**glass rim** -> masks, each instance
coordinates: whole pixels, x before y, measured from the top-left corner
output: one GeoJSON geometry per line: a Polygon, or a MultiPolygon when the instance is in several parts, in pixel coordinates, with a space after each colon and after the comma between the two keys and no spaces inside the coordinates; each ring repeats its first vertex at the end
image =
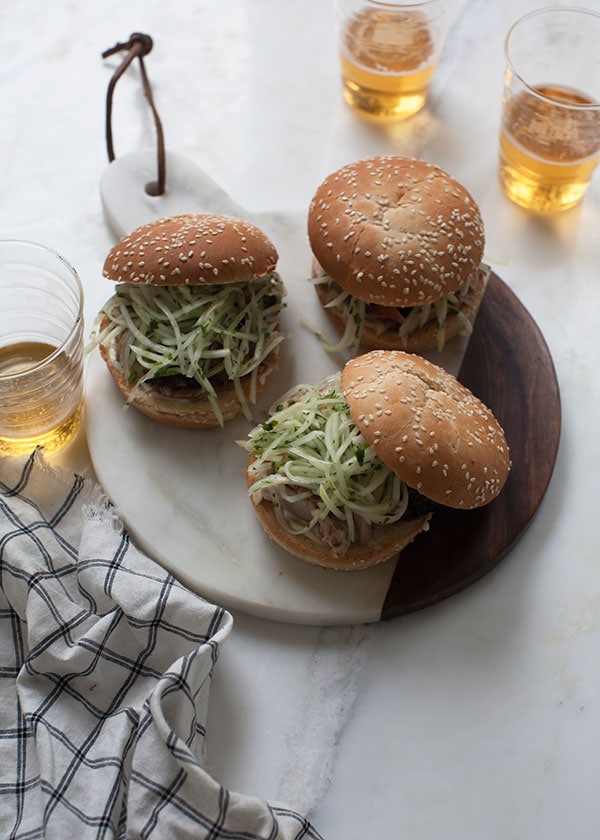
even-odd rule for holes
{"type": "Polygon", "coordinates": [[[564,13],[576,13],[595,18],[600,24],[600,12],[579,6],[559,6],[542,8],[530,11],[513,22],[506,34],[504,41],[504,52],[506,63],[514,75],[522,84],[532,96],[555,107],[573,111],[591,111],[600,110],[600,100],[595,100],[587,104],[565,103],[553,98],[546,96],[529,84],[518,70],[509,52],[509,42],[517,27],[524,22],[534,18],[549,15],[560,15],[564,13]]]}
{"type": "MultiPolygon", "coordinates": [[[[414,8],[441,5],[445,6],[449,0],[415,0],[415,2],[393,2],[393,0],[364,0],[364,5],[379,7],[390,9],[399,9],[403,7],[408,8],[414,8]]],[[[343,7],[345,4],[345,0],[336,0],[336,5],[343,7]]]]}
{"type": "Polygon", "coordinates": [[[71,343],[83,326],[84,310],[84,290],[79,274],[72,264],[56,250],[38,242],[30,240],[0,238],[0,253],[3,246],[22,246],[45,253],[58,261],[67,271],[70,276],[74,279],[77,297],[77,313],[69,332],[53,352],[32,366],[14,373],[0,374],[0,379],[6,382],[15,379],[24,377],[38,372],[53,362],[65,349],[71,343]]]}

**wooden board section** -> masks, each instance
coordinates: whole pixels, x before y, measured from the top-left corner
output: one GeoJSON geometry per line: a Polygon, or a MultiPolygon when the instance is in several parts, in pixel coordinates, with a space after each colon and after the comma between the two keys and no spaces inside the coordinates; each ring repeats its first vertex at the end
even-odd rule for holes
{"type": "Polygon", "coordinates": [[[463,360],[458,378],[490,407],[503,426],[511,452],[512,468],[508,481],[499,497],[490,505],[475,511],[440,510],[435,513],[428,532],[402,552],[382,609],[382,619],[389,619],[433,604],[461,590],[486,574],[501,560],[524,532],[542,501],[553,471],[560,438],[561,418],[560,393],[552,358],[541,332],[521,302],[497,275],[492,274],[463,360]]]}

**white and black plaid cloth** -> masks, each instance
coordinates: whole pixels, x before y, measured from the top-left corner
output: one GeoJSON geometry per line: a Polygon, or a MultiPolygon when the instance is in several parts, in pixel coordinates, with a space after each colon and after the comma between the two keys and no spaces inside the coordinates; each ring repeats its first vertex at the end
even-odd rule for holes
{"type": "Polygon", "coordinates": [[[55,473],[36,453],[27,459],[0,459],[0,837],[4,840],[115,838],[263,840],[319,839],[317,831],[300,814],[257,797],[230,792],[207,772],[204,756],[206,710],[213,667],[232,624],[230,614],[192,594],[135,547],[95,484],[78,476],[55,473]]]}

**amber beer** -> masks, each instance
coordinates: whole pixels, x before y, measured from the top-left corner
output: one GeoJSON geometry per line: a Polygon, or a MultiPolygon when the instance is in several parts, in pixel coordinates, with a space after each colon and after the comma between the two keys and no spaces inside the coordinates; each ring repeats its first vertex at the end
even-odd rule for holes
{"type": "Polygon", "coordinates": [[[57,450],[74,438],[79,428],[83,401],[83,289],[77,273],[59,254],[37,243],[15,240],[0,240],[0,455],[17,455],[31,452],[40,445],[46,453],[57,450]]]}
{"type": "Polygon", "coordinates": [[[68,354],[47,343],[26,341],[0,347],[0,403],[3,416],[0,428],[0,455],[17,455],[31,452],[38,446],[42,446],[46,452],[56,450],[69,442],[78,431],[82,409],[82,390],[79,358],[70,358],[68,354]],[[25,378],[25,374],[31,374],[30,381],[25,378]]]}
{"type": "Polygon", "coordinates": [[[551,213],[568,209],[581,202],[600,158],[600,74],[597,69],[600,52],[600,14],[586,9],[558,7],[536,10],[517,20],[509,30],[505,42],[506,65],[502,116],[499,141],[499,177],[506,195],[517,204],[539,213],[551,213]]]}
{"type": "MultiPolygon", "coordinates": [[[[418,5],[414,8],[374,2],[343,18],[340,23],[340,58],[343,86],[343,96],[346,102],[363,115],[376,120],[403,119],[419,111],[425,104],[430,83],[436,67],[438,56],[436,27],[429,16],[418,5]]],[[[437,4],[419,4],[426,7],[437,4]]]]}
{"type": "Polygon", "coordinates": [[[577,204],[583,197],[600,157],[600,111],[593,101],[579,92],[553,85],[535,87],[532,92],[523,91],[506,103],[500,136],[500,179],[506,194],[517,204],[541,213],[565,210],[577,204]]]}

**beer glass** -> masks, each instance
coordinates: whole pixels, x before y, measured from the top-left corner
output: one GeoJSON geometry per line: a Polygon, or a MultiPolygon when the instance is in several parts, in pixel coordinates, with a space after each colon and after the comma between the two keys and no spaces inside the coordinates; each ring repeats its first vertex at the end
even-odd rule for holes
{"type": "Polygon", "coordinates": [[[505,43],[506,62],[502,116],[500,132],[499,173],[502,187],[508,197],[521,206],[540,213],[550,213],[567,209],[577,204],[585,193],[600,156],[600,14],[590,10],[566,7],[555,7],[531,12],[517,21],[508,32],[505,43]]]}
{"type": "Polygon", "coordinates": [[[405,119],[420,110],[425,104],[429,87],[442,49],[447,16],[447,0],[427,0],[423,2],[402,2],[370,0],[336,0],[337,25],[344,100],[360,114],[375,121],[385,121],[405,119]]]}
{"type": "Polygon", "coordinates": [[[0,240],[0,455],[15,455],[29,452],[39,445],[47,451],[55,450],[72,440],[79,428],[83,395],[83,289],[76,271],[57,253],[39,244],[15,240],[0,240]]]}

